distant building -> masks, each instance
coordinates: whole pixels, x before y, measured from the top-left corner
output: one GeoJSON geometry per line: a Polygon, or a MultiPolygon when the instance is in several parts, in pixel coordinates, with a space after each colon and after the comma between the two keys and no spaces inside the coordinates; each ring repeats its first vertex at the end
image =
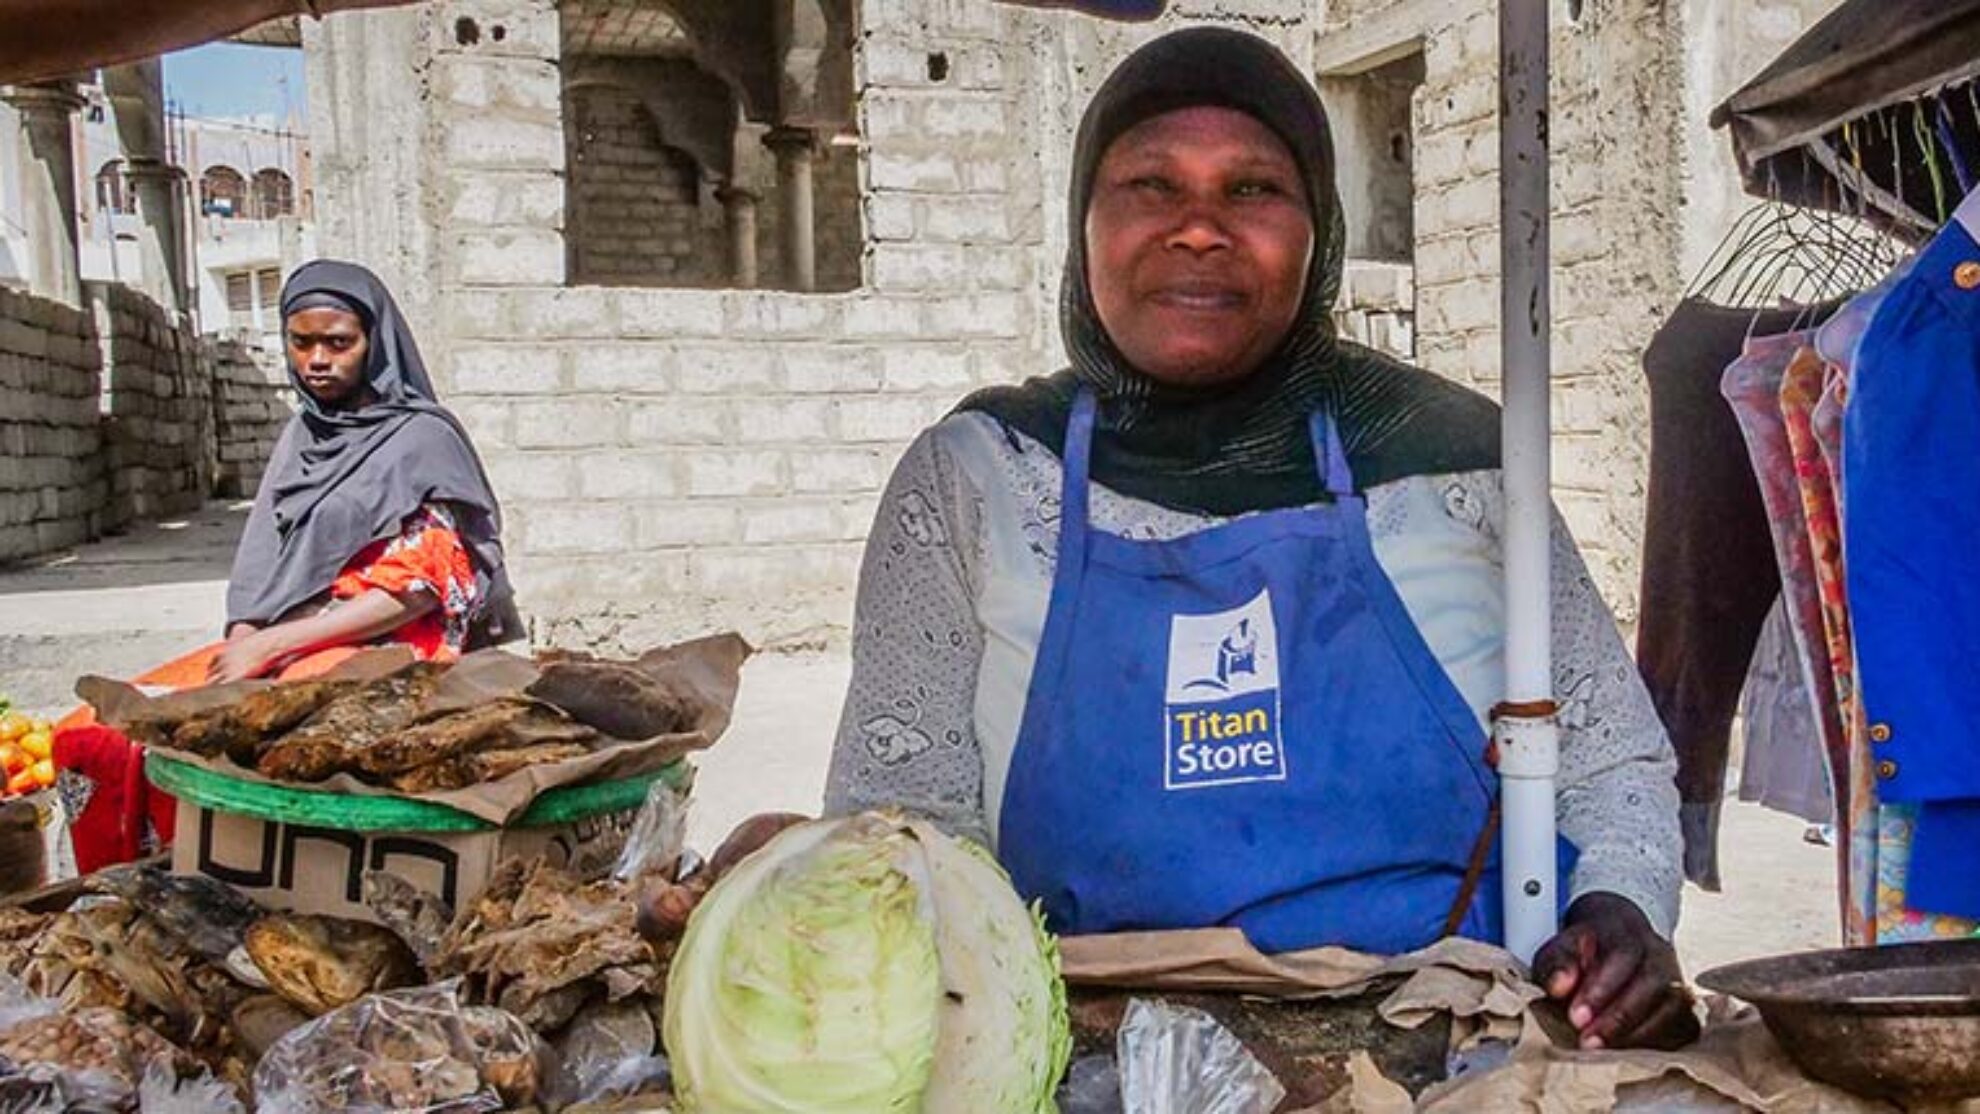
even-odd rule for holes
{"type": "MultiPolygon", "coordinates": [[[[182,175],[191,302],[188,311],[202,333],[227,335],[266,347],[276,343],[275,303],[285,274],[315,252],[314,193],[308,136],[299,118],[203,119],[168,111],[165,119],[167,159],[182,175]]],[[[152,288],[159,279],[146,275],[138,194],[127,174],[131,159],[117,125],[116,107],[100,82],[79,85],[83,103],[72,119],[78,248],[82,280],[152,288]]],[[[0,143],[0,285],[27,287],[29,272],[20,145],[0,143]]],[[[16,108],[0,101],[0,134],[12,135],[20,128],[16,108]]]]}

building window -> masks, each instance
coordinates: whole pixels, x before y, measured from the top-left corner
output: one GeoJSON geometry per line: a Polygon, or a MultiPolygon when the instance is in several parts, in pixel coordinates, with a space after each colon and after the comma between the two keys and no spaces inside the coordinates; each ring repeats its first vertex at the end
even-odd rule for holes
{"type": "Polygon", "coordinates": [[[268,333],[278,328],[279,300],[283,276],[278,268],[256,268],[229,272],[224,277],[228,322],[232,329],[255,334],[268,333]]]}
{"type": "Polygon", "coordinates": [[[129,193],[127,187],[122,160],[110,160],[102,165],[95,175],[96,200],[99,211],[114,214],[123,214],[131,212],[129,193]]]}
{"type": "Polygon", "coordinates": [[[811,17],[786,26],[756,4],[654,5],[622,0],[563,0],[560,6],[568,184],[565,227],[569,281],[579,284],[778,289],[808,292],[845,292],[861,285],[865,247],[853,72],[858,6],[849,0],[821,0],[804,8],[811,17]]]}
{"type": "Polygon", "coordinates": [[[208,168],[202,175],[200,182],[200,207],[203,215],[236,218],[246,217],[247,183],[243,176],[232,168],[222,165],[208,168]]]}
{"type": "Polygon", "coordinates": [[[282,216],[292,215],[295,211],[295,194],[293,181],[287,173],[275,168],[265,168],[255,174],[253,182],[253,194],[255,203],[252,214],[257,219],[272,219],[282,216]]]}

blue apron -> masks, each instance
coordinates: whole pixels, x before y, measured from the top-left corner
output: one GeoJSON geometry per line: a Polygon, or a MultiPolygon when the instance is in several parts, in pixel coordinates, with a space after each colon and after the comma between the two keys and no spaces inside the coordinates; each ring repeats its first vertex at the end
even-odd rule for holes
{"type": "MultiPolygon", "coordinates": [[[[1065,444],[1058,563],[1002,806],[998,853],[1022,895],[1041,902],[1051,928],[1063,934],[1235,925],[1267,953],[1331,944],[1390,955],[1425,946],[1444,933],[1475,851],[1483,852],[1498,786],[1474,715],[1422,637],[1374,555],[1365,517],[1332,419],[1316,413],[1311,434],[1330,498],[1320,506],[1256,513],[1171,541],[1131,541],[1090,528],[1088,470],[1096,403],[1083,391],[1073,406],[1065,444]]],[[[1499,940],[1501,913],[1495,854],[1456,928],[1463,936],[1499,940]]]]}

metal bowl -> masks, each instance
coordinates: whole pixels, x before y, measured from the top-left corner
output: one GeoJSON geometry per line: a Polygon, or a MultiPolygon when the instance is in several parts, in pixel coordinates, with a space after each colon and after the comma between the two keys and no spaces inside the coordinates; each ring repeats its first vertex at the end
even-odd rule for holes
{"type": "Polygon", "coordinates": [[[1808,1076],[1864,1096],[1914,1103],[1980,1096],[1980,939],[1811,952],[1745,962],[1714,969],[1698,977],[1702,986],[1752,1003],[1783,1050],[1808,1076]]]}

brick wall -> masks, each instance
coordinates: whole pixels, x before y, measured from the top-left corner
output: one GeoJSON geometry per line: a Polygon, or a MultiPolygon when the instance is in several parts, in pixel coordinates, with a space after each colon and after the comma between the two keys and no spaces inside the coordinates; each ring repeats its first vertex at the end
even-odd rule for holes
{"type": "Polygon", "coordinates": [[[567,130],[572,281],[607,285],[718,286],[727,284],[726,239],[721,208],[703,187],[701,170],[688,153],[667,145],[653,119],[634,93],[614,86],[588,86],[572,91],[570,106],[573,118],[567,130]]]}
{"type": "Polygon", "coordinates": [[[55,302],[0,288],[0,561],[13,560],[74,545],[97,533],[107,490],[100,453],[101,439],[98,422],[101,361],[89,315],[55,302]]]}
{"type": "Polygon", "coordinates": [[[294,396],[280,357],[233,342],[208,341],[202,355],[212,371],[212,409],[217,461],[212,493],[223,498],[242,499],[254,496],[278,436],[294,412],[294,396]]]}
{"type": "Polygon", "coordinates": [[[88,292],[103,350],[105,403],[104,444],[110,486],[105,528],[113,529],[138,520],[195,509],[210,495],[216,462],[211,369],[202,359],[199,338],[172,326],[162,309],[143,294],[125,286],[91,283],[88,292]]]}

